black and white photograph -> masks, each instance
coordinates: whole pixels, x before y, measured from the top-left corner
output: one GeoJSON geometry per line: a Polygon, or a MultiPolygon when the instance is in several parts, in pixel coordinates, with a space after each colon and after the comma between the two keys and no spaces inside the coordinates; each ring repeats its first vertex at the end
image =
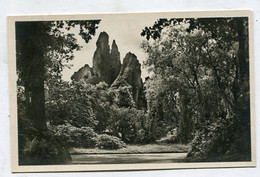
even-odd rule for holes
{"type": "Polygon", "coordinates": [[[70,167],[82,170],[111,170],[191,168],[204,167],[255,166],[253,100],[251,68],[253,60],[252,55],[251,11],[219,12],[212,12],[176,13],[143,13],[97,14],[66,16],[19,16],[9,17],[9,41],[10,85],[13,91],[10,96],[11,110],[12,159],[13,171],[33,171],[39,167],[54,171],[53,167],[60,167],[58,171],[70,171],[70,167]]]}

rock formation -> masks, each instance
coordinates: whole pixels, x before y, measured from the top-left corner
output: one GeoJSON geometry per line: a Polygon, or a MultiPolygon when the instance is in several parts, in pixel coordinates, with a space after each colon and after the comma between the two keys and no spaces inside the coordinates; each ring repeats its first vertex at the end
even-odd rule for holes
{"type": "Polygon", "coordinates": [[[112,82],[116,79],[120,71],[121,67],[120,56],[120,52],[118,50],[118,46],[116,44],[115,40],[113,40],[110,56],[110,64],[111,72],[112,82]]]}
{"type": "Polygon", "coordinates": [[[113,40],[112,49],[110,53],[109,39],[109,35],[105,32],[101,32],[98,39],[96,44],[97,48],[94,54],[93,61],[93,69],[94,75],[100,78],[104,81],[109,85],[113,84],[112,83],[116,78],[119,72],[121,67],[120,56],[115,40],[113,40]]]}
{"type": "Polygon", "coordinates": [[[87,63],[85,66],[81,68],[71,76],[71,79],[77,81],[81,81],[79,80],[83,79],[87,80],[94,76],[93,71],[93,70],[87,63]]]}
{"type": "Polygon", "coordinates": [[[137,107],[142,108],[146,107],[145,96],[143,90],[143,83],[141,77],[141,65],[138,60],[136,56],[132,53],[128,52],[123,60],[123,65],[121,65],[120,58],[120,53],[117,45],[115,40],[113,40],[111,50],[109,44],[109,35],[105,32],[101,32],[98,39],[96,43],[96,50],[93,57],[93,68],[89,67],[87,64],[72,75],[71,79],[76,81],[80,81],[82,79],[89,83],[94,84],[104,81],[111,87],[118,88],[123,85],[128,84],[132,89],[132,95],[137,107]]]}
{"type": "Polygon", "coordinates": [[[105,81],[108,85],[111,85],[118,75],[120,71],[121,66],[120,57],[120,52],[118,51],[118,47],[114,39],[113,41],[111,51],[110,50],[109,41],[109,37],[107,33],[105,32],[101,32],[97,41],[96,44],[97,47],[93,57],[93,68],[89,67],[89,65],[86,65],[73,74],[71,78],[73,80],[78,81],[82,79],[90,83],[95,84],[101,81],[105,81]]]}
{"type": "Polygon", "coordinates": [[[138,107],[144,107],[145,103],[145,99],[143,91],[143,83],[141,77],[141,65],[138,60],[135,54],[128,52],[123,60],[123,64],[121,68],[120,72],[118,76],[111,86],[112,87],[119,87],[125,81],[132,87],[133,99],[138,107]]]}

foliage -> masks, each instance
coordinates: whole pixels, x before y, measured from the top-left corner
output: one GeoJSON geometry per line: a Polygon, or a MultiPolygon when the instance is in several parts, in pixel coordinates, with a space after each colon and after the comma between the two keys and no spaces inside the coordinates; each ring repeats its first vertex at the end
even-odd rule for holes
{"type": "Polygon", "coordinates": [[[212,33],[212,37],[218,41],[222,39],[229,40],[236,40],[237,34],[236,25],[236,21],[242,19],[243,21],[243,18],[184,18],[173,18],[171,19],[161,18],[156,21],[154,25],[150,27],[146,27],[142,30],[141,35],[141,36],[145,36],[147,40],[161,38],[163,30],[168,27],[177,25],[183,22],[187,21],[189,22],[189,26],[184,30],[189,33],[193,30],[199,28],[206,31],[210,31],[212,33]]]}
{"type": "Polygon", "coordinates": [[[66,123],[68,124],[64,124],[56,126],[50,127],[50,128],[54,133],[56,136],[60,138],[67,147],[79,147],[86,148],[95,147],[96,143],[95,138],[97,137],[97,133],[95,133],[93,129],[89,127],[80,127],[80,128],[70,125],[72,124],[66,123]]]}
{"type": "Polygon", "coordinates": [[[32,140],[26,141],[26,144],[23,150],[23,153],[19,154],[19,155],[23,156],[18,158],[20,158],[19,164],[24,165],[38,165],[55,164],[59,164],[70,163],[71,159],[69,152],[68,152],[60,138],[56,136],[49,132],[44,132],[44,134],[43,135],[34,137],[32,140]]]}
{"type": "Polygon", "coordinates": [[[100,148],[101,149],[119,149],[127,146],[126,145],[126,144],[118,138],[114,136],[112,136],[105,134],[102,134],[98,135],[98,136],[96,140],[97,142],[96,147],[100,148]]]}
{"type": "Polygon", "coordinates": [[[178,110],[178,107],[176,103],[176,93],[173,89],[175,88],[174,82],[170,82],[165,78],[167,77],[164,78],[159,75],[154,75],[153,77],[148,79],[145,83],[146,88],[146,92],[145,92],[148,105],[147,114],[148,120],[146,121],[146,125],[148,132],[148,137],[146,137],[152,141],[162,137],[166,135],[168,131],[169,131],[173,128],[176,127],[177,121],[175,117],[176,117],[180,114],[178,110]]]}
{"type": "MultiPolygon", "coordinates": [[[[18,95],[19,137],[19,162],[23,163],[27,158],[23,151],[27,143],[28,144],[34,144],[36,149],[41,148],[50,136],[44,137],[47,131],[45,112],[45,94],[46,86],[44,82],[50,78],[55,77],[59,82],[61,79],[61,72],[66,65],[66,63],[74,57],[73,52],[76,50],[80,50],[80,45],[78,44],[74,34],[68,32],[69,28],[79,27],[79,35],[87,42],[90,40],[92,35],[94,35],[100,20],[91,20],[89,21],[49,21],[27,22],[16,22],[16,61],[18,80],[17,79],[18,91],[18,95]],[[38,143],[29,142],[34,140],[38,143]],[[25,122],[29,122],[30,124],[25,124],[25,122]]],[[[44,147],[38,152],[45,151],[39,156],[36,151],[29,150],[27,154],[31,158],[31,163],[34,163],[34,158],[38,159],[45,158],[55,158],[55,155],[49,155],[48,152],[52,153],[52,149],[44,147]]],[[[59,148],[56,150],[63,152],[63,146],[57,142],[53,148],[59,148]]]]}
{"type": "Polygon", "coordinates": [[[128,143],[140,143],[144,142],[145,134],[144,126],[145,118],[145,112],[137,109],[133,107],[133,100],[130,94],[128,98],[124,98],[124,93],[128,93],[128,89],[124,87],[114,88],[110,88],[103,82],[96,85],[89,84],[84,81],[68,83],[66,82],[56,82],[50,79],[48,83],[49,86],[47,90],[46,101],[46,114],[51,125],[63,125],[67,122],[73,126],[78,128],[85,127],[91,127],[98,133],[110,132],[111,134],[121,138],[124,141],[128,143]],[[127,99],[127,102],[122,101],[127,99]],[[129,105],[123,104],[123,102],[128,104],[129,105]]]}
{"type": "Polygon", "coordinates": [[[17,89],[17,108],[18,108],[17,112],[18,114],[18,118],[25,118],[25,103],[26,105],[25,91],[24,87],[20,86],[18,86],[17,89]]]}
{"type": "Polygon", "coordinates": [[[250,117],[248,113],[249,107],[248,67],[247,52],[246,50],[248,46],[246,20],[242,18],[229,18],[225,19],[181,19],[159,20],[152,28],[145,28],[142,35],[146,35],[147,39],[153,38],[156,40],[144,41],[141,46],[148,55],[148,57],[144,64],[153,74],[146,84],[146,95],[148,102],[148,110],[151,134],[158,138],[157,132],[152,130],[159,128],[161,119],[174,120],[171,122],[172,128],[178,128],[177,141],[184,143],[191,140],[195,136],[192,149],[190,155],[209,157],[218,157],[228,152],[236,153],[244,157],[250,155],[250,138],[249,123],[250,117]],[[173,110],[164,111],[164,104],[170,106],[173,110]],[[168,94],[172,98],[172,102],[167,100],[168,94]]]}
{"type": "Polygon", "coordinates": [[[96,95],[91,93],[95,90],[94,86],[84,83],[80,83],[76,82],[72,84],[64,81],[56,82],[53,80],[49,80],[48,87],[46,91],[46,115],[49,120],[51,124],[56,125],[63,124],[67,122],[77,127],[85,126],[89,127],[93,127],[98,124],[98,122],[95,117],[92,106],[92,101],[96,95]]]}
{"type": "Polygon", "coordinates": [[[132,86],[131,86],[123,79],[118,79],[120,80],[115,80],[115,81],[109,90],[111,95],[113,95],[114,99],[113,104],[114,104],[119,107],[126,107],[124,108],[131,107],[135,107],[135,105],[132,94],[132,86]]]}
{"type": "Polygon", "coordinates": [[[153,142],[164,143],[179,143],[186,144],[191,142],[192,146],[188,156],[200,160],[222,161],[227,160],[250,160],[250,120],[248,56],[248,49],[247,18],[230,18],[206,19],[200,18],[198,19],[160,19],[151,27],[146,27],[141,34],[148,39],[141,46],[148,56],[143,65],[152,73],[145,81],[145,95],[147,102],[147,110],[139,110],[135,105],[131,92],[133,88],[123,79],[118,81],[109,87],[105,82],[88,83],[87,81],[78,81],[66,82],[61,79],[61,73],[67,62],[73,59],[73,51],[80,49],[75,37],[69,30],[77,26],[81,37],[88,42],[95,33],[99,21],[70,21],[17,23],[17,46],[18,90],[17,94],[19,134],[19,158],[26,159],[24,163],[36,163],[41,158],[43,163],[60,163],[69,159],[65,147],[116,149],[126,147],[125,143],[134,144],[140,144],[153,142]],[[45,129],[47,124],[49,129],[45,129]]]}
{"type": "Polygon", "coordinates": [[[144,127],[145,115],[144,111],[140,110],[138,110],[135,108],[120,108],[113,106],[111,108],[111,117],[109,121],[109,125],[106,129],[110,132],[112,132],[112,134],[121,138],[124,142],[129,143],[144,143],[145,134],[144,127]]]}
{"type": "Polygon", "coordinates": [[[95,33],[100,20],[91,20],[89,21],[59,21],[25,22],[20,22],[16,23],[16,36],[17,64],[17,68],[19,79],[19,81],[26,85],[26,81],[31,81],[35,76],[29,75],[37,68],[39,72],[39,68],[35,67],[40,64],[44,64],[45,70],[42,76],[38,76],[44,78],[50,74],[60,75],[60,74],[66,63],[74,58],[73,54],[74,50],[80,50],[81,46],[78,44],[74,33],[70,33],[69,30],[72,28],[79,27],[79,35],[84,39],[86,43],[90,40],[95,33]]]}
{"type": "Polygon", "coordinates": [[[69,29],[79,25],[80,30],[79,35],[87,42],[91,39],[91,35],[94,35],[98,23],[99,25],[100,20],[92,20],[88,21],[48,21],[26,22],[16,22],[16,60],[18,79],[17,84],[25,87],[26,109],[26,115],[32,122],[35,127],[40,132],[45,130],[46,128],[45,107],[44,82],[47,78],[54,76],[59,80],[61,79],[61,72],[65,66],[66,63],[74,58],[73,52],[76,50],[80,50],[80,46],[77,42],[76,38],[73,34],[68,32],[69,29]]]}
{"type": "Polygon", "coordinates": [[[120,87],[118,89],[110,88],[103,82],[96,85],[89,84],[84,81],[70,83],[64,82],[55,82],[55,79],[49,79],[46,99],[46,114],[51,125],[61,125],[67,122],[76,127],[80,128],[83,126],[91,127],[98,133],[103,133],[106,131],[112,132],[112,134],[121,138],[125,141],[134,143],[143,141],[144,135],[143,125],[144,120],[144,112],[133,107],[133,100],[130,94],[128,98],[125,98],[123,93],[127,93],[129,92],[128,88],[120,87]]]}

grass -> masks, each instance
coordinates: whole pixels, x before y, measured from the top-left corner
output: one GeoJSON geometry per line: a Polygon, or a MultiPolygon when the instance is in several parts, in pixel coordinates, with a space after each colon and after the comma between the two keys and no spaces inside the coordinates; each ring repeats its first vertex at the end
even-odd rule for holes
{"type": "Polygon", "coordinates": [[[149,144],[145,145],[127,145],[127,147],[116,150],[109,150],[94,148],[84,149],[86,148],[74,148],[70,149],[70,154],[136,154],[155,153],[184,153],[189,151],[190,147],[190,145],[178,144],[149,144]]]}

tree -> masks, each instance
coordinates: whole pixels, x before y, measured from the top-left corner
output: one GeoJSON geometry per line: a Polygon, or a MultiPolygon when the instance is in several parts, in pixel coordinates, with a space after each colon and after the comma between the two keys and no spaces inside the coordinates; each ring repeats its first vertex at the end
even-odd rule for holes
{"type": "MultiPolygon", "coordinates": [[[[46,127],[45,104],[45,81],[50,77],[55,76],[58,82],[61,78],[61,72],[65,66],[66,62],[73,59],[73,50],[79,50],[80,48],[74,35],[68,31],[76,26],[79,26],[79,35],[87,42],[90,40],[92,35],[94,35],[100,20],[92,20],[88,21],[48,21],[26,22],[16,22],[16,56],[18,79],[18,85],[24,87],[25,99],[25,118],[19,118],[19,123],[21,119],[26,119],[31,123],[34,130],[35,139],[31,139],[32,145],[40,146],[46,137],[47,125],[46,127]]],[[[38,156],[34,157],[35,153],[30,155],[31,157],[38,159],[38,163],[49,163],[49,160],[45,160],[49,154],[45,154],[45,157],[38,156]]],[[[25,124],[19,124],[19,130],[28,129],[25,124]]],[[[19,145],[23,144],[20,138],[19,140],[19,145]]],[[[29,161],[34,161],[33,159],[29,159],[29,161]]],[[[22,149],[21,145],[18,149],[22,149]]],[[[20,153],[19,158],[22,156],[20,153]]],[[[57,147],[61,147],[59,144],[57,147]]]]}
{"type": "Polygon", "coordinates": [[[73,59],[73,51],[81,49],[77,42],[73,34],[61,32],[61,29],[65,28],[69,30],[77,25],[80,26],[80,30],[79,35],[87,42],[91,39],[91,35],[94,35],[98,24],[100,20],[94,20],[92,21],[60,21],[52,22],[54,21],[32,22],[16,22],[16,28],[17,70],[19,78],[18,84],[25,86],[26,104],[26,117],[32,121],[34,126],[40,132],[46,128],[45,107],[44,103],[45,99],[44,88],[44,82],[49,73],[55,73],[59,76],[64,66],[64,62],[68,61],[73,59]]]}
{"type": "Polygon", "coordinates": [[[47,119],[50,124],[55,126],[64,124],[69,123],[74,126],[79,128],[84,126],[94,128],[99,122],[96,117],[94,110],[93,101],[97,101],[94,97],[98,94],[94,86],[90,84],[87,84],[83,82],[75,82],[71,83],[64,81],[59,82],[55,79],[56,80],[49,80],[47,94],[46,103],[45,101],[46,109],[46,115],[47,119]]]}
{"type": "MultiPolygon", "coordinates": [[[[249,90],[248,59],[248,43],[247,18],[227,18],[205,19],[161,19],[157,21],[153,27],[145,28],[141,35],[146,36],[147,39],[153,38],[154,42],[145,42],[143,45],[144,50],[149,54],[145,64],[155,75],[159,75],[163,78],[169,78],[165,85],[169,85],[172,81],[176,86],[171,89],[178,93],[177,102],[179,99],[179,109],[182,113],[180,117],[179,133],[182,134],[182,129],[190,129],[183,125],[188,125],[187,120],[191,119],[195,126],[196,132],[200,132],[200,136],[205,135],[218,136],[209,140],[207,136],[199,140],[195,136],[195,142],[192,151],[207,151],[204,156],[222,156],[227,152],[232,155],[234,159],[250,159],[250,127],[249,102],[249,90]],[[202,149],[196,149],[196,145],[202,147],[202,149]],[[215,146],[221,141],[222,146],[215,146]],[[222,141],[220,136],[224,136],[224,141],[222,141]],[[220,135],[221,131],[226,133],[220,135]],[[228,123],[225,119],[229,119],[228,123]],[[215,151],[215,154],[210,153],[215,151]]],[[[186,136],[185,132],[181,137],[186,136]]],[[[166,90],[163,86],[161,89],[166,90]]]]}
{"type": "Polygon", "coordinates": [[[159,74],[154,74],[154,76],[146,80],[145,84],[146,88],[146,92],[145,93],[147,101],[147,107],[148,105],[147,111],[148,121],[147,119],[145,128],[147,132],[148,140],[153,141],[164,136],[171,130],[176,127],[178,123],[177,118],[180,113],[178,110],[176,96],[176,90],[174,89],[177,86],[175,82],[170,82],[171,77],[164,77],[159,74]]]}

